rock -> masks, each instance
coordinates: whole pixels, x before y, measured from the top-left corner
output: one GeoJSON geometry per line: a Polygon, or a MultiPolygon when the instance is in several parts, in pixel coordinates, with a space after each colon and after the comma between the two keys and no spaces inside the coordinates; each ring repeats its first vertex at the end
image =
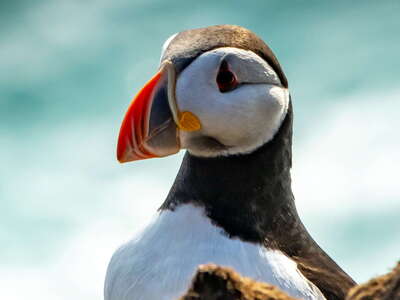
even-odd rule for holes
{"type": "Polygon", "coordinates": [[[179,300],[263,300],[294,300],[296,299],[289,296],[274,286],[264,283],[257,282],[249,278],[243,277],[231,269],[211,264],[200,266],[193,280],[189,291],[179,300]]]}
{"type": "Polygon", "coordinates": [[[345,300],[400,300],[400,263],[398,263],[396,267],[389,273],[372,279],[366,283],[353,287],[349,292],[345,300]]]}
{"type": "MultiPolygon", "coordinates": [[[[296,300],[276,287],[266,283],[257,282],[249,278],[243,277],[231,269],[211,264],[200,266],[193,280],[189,291],[182,297],[178,300],[296,300]]],[[[372,279],[366,283],[353,287],[347,295],[346,300],[400,300],[400,262],[390,273],[372,279]]]]}

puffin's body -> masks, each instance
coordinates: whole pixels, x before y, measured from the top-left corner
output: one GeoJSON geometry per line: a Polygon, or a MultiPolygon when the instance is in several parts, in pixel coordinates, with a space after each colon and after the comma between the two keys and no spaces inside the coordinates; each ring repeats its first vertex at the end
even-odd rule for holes
{"type": "Polygon", "coordinates": [[[302,299],[343,299],[354,282],[312,239],[298,217],[291,188],[291,148],[293,112],[286,78],[276,58],[266,44],[253,33],[238,26],[223,25],[185,31],[174,36],[166,43],[162,56],[160,70],[134,100],[123,122],[118,145],[118,157],[121,162],[173,154],[183,148],[188,149],[176,179],[167,198],[154,219],[141,233],[117,250],[109,264],[105,285],[105,300],[170,300],[179,298],[187,289],[198,265],[208,263],[231,267],[243,275],[275,285],[292,296],[302,299]]]}

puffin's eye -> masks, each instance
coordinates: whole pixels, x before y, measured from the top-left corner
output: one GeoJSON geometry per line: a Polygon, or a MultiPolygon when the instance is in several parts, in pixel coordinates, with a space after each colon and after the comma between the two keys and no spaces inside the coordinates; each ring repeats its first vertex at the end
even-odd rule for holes
{"type": "Polygon", "coordinates": [[[223,61],[220,66],[220,68],[217,76],[216,79],[220,92],[224,93],[232,90],[236,88],[238,84],[238,82],[236,78],[234,72],[230,71],[228,65],[226,61],[223,61]]]}

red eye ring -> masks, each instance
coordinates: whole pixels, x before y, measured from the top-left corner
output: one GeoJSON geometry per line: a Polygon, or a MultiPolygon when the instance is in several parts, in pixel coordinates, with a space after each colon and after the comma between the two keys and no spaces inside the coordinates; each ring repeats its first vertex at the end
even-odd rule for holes
{"type": "Polygon", "coordinates": [[[220,66],[220,67],[216,80],[218,87],[221,93],[228,92],[234,89],[238,86],[238,82],[234,73],[230,70],[229,69],[228,63],[225,61],[223,61],[220,66]]]}

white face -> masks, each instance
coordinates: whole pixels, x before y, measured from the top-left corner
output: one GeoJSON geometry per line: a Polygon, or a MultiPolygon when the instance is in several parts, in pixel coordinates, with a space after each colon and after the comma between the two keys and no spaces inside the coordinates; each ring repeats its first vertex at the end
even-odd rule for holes
{"type": "Polygon", "coordinates": [[[177,80],[176,87],[176,100],[180,111],[189,111],[195,114],[200,120],[202,126],[200,130],[192,132],[180,131],[181,147],[186,149],[195,156],[211,157],[251,152],[272,139],[279,128],[287,112],[289,100],[289,92],[281,83],[276,73],[268,63],[253,52],[235,48],[226,47],[213,50],[201,55],[182,71],[177,80]]]}

